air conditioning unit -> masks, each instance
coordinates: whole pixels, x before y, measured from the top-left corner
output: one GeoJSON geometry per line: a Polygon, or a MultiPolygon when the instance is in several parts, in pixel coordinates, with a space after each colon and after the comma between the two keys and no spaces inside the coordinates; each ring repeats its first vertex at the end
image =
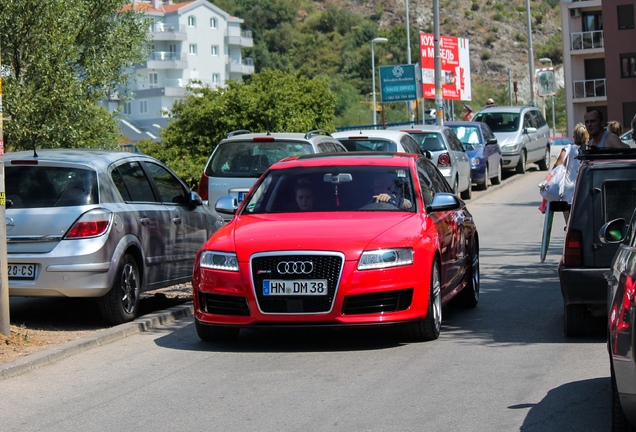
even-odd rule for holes
{"type": "Polygon", "coordinates": [[[574,18],[579,17],[580,17],[580,9],[576,8],[574,9],[570,9],[570,16],[574,18]]]}

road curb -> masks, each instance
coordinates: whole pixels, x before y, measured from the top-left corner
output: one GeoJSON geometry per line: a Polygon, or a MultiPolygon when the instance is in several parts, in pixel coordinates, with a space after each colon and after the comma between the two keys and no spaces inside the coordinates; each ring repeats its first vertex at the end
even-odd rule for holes
{"type": "Polygon", "coordinates": [[[57,346],[30,354],[0,366],[0,379],[12,377],[58,361],[88,349],[110,343],[138,333],[150,330],[185,317],[190,317],[194,315],[193,302],[184,304],[143,316],[131,322],[122,324],[117,326],[99,331],[92,335],[57,346]]]}

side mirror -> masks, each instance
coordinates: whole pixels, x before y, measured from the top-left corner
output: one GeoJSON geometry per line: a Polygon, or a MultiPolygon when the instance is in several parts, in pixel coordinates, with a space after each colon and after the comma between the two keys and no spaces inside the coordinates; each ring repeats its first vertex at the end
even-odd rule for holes
{"type": "Polygon", "coordinates": [[[497,139],[495,138],[491,138],[487,140],[486,145],[493,145],[498,143],[497,139]]]}
{"type": "Polygon", "coordinates": [[[537,128],[533,127],[527,127],[526,126],[525,131],[526,134],[535,133],[537,132],[537,128]]]}
{"type": "Polygon", "coordinates": [[[203,203],[202,199],[197,192],[191,191],[189,195],[189,202],[190,207],[194,208],[198,206],[201,206],[203,203]]]}
{"type": "Polygon", "coordinates": [[[232,215],[235,214],[238,208],[238,203],[237,199],[231,196],[226,196],[219,198],[215,205],[215,210],[219,213],[224,214],[228,214],[232,215]]]}
{"type": "Polygon", "coordinates": [[[443,211],[455,210],[459,208],[461,204],[459,198],[455,195],[451,193],[440,193],[435,194],[431,203],[426,207],[427,213],[443,211]]]}
{"type": "Polygon", "coordinates": [[[625,219],[619,218],[606,223],[601,228],[598,233],[599,239],[603,244],[616,244],[620,243],[624,240],[626,232],[626,223],[625,219]]]}

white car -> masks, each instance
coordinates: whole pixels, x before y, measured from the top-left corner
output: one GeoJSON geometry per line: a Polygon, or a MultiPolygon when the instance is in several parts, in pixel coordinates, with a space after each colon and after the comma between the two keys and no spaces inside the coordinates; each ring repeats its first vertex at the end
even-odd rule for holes
{"type": "Polygon", "coordinates": [[[632,148],[636,148],[636,144],[632,136],[632,131],[630,128],[630,130],[624,133],[620,136],[621,141],[625,142],[626,143],[632,148]]]}
{"type": "Polygon", "coordinates": [[[331,135],[337,139],[346,147],[348,151],[383,151],[417,154],[423,154],[417,143],[408,133],[392,130],[371,130],[361,130],[337,132],[331,135]]]}

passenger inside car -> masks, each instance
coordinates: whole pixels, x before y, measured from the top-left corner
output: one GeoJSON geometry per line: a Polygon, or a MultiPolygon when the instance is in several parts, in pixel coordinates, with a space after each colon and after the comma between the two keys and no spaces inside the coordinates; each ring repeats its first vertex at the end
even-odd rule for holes
{"type": "Polygon", "coordinates": [[[310,183],[300,179],[295,188],[295,200],[299,210],[302,211],[309,211],[313,210],[313,191],[310,183]]]}

